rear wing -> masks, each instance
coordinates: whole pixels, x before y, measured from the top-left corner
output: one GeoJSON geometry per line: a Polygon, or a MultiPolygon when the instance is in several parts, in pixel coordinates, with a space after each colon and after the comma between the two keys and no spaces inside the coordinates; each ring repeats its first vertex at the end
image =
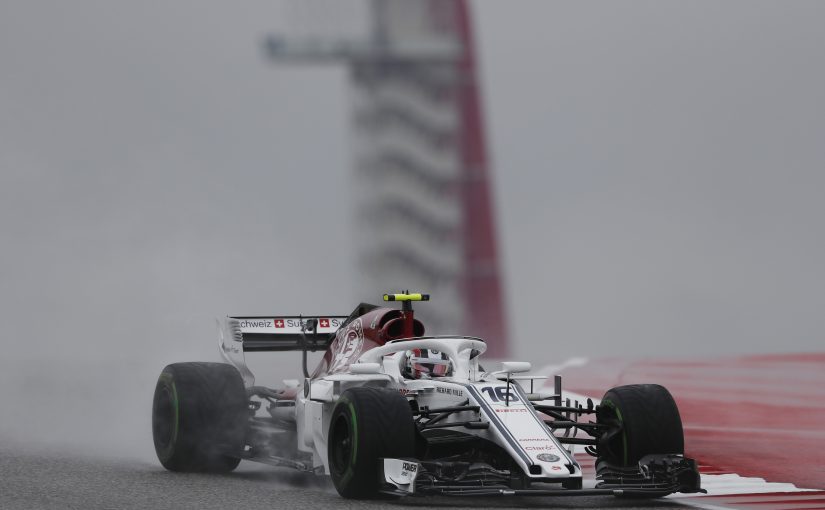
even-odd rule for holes
{"type": "Polygon", "coordinates": [[[345,323],[347,316],[240,316],[236,317],[227,317],[226,323],[228,332],[232,340],[241,343],[243,352],[299,351],[304,350],[312,351],[324,350],[328,347],[334,337],[334,333],[345,323]]]}

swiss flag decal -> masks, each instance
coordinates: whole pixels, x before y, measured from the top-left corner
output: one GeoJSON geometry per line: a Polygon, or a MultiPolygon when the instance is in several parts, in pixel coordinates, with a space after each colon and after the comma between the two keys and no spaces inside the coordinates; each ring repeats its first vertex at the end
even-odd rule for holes
{"type": "Polygon", "coordinates": [[[282,328],[284,327],[284,323],[283,320],[278,319],[276,320],[275,320],[274,324],[276,328],[282,328]]]}
{"type": "Polygon", "coordinates": [[[319,326],[324,328],[329,327],[329,320],[324,318],[321,318],[319,321],[319,326]]]}

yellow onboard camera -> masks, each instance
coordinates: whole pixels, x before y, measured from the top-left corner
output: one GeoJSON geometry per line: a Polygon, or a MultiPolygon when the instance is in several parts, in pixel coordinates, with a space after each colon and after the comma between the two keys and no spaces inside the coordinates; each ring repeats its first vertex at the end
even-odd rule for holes
{"type": "Polygon", "coordinates": [[[396,293],[394,294],[383,294],[383,301],[429,301],[429,294],[413,293],[396,293]]]}

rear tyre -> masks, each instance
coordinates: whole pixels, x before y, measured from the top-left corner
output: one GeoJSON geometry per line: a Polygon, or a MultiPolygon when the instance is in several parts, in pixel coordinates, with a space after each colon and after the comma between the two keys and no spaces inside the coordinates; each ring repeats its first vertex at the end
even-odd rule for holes
{"type": "Polygon", "coordinates": [[[243,381],[238,371],[230,365],[219,363],[190,362],[171,364],[164,368],[158,379],[153,399],[152,420],[153,439],[158,459],[165,468],[172,471],[195,472],[230,472],[240,463],[239,453],[243,450],[248,419],[248,401],[243,381]]]}
{"type": "Polygon", "coordinates": [[[364,499],[377,496],[381,485],[379,478],[379,458],[412,458],[415,452],[415,429],[412,412],[408,401],[396,391],[382,388],[358,387],[344,391],[332,412],[329,431],[328,460],[332,479],[338,493],[345,498],[364,499]]]}
{"type": "Polygon", "coordinates": [[[641,458],[650,454],[684,454],[683,428],[679,412],[675,402],[668,390],[662,386],[654,384],[638,384],[616,387],[606,392],[598,409],[596,422],[610,425],[608,431],[599,438],[598,447],[599,461],[605,461],[616,466],[627,466],[636,465],[641,458]]]}

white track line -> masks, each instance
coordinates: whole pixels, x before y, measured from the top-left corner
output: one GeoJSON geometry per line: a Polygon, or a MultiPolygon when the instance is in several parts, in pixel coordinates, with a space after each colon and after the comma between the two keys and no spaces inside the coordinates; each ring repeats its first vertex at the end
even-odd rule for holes
{"type": "Polygon", "coordinates": [[[729,474],[701,474],[701,487],[709,492],[705,494],[675,494],[667,497],[676,499],[709,496],[723,496],[768,493],[786,493],[815,491],[815,489],[798,488],[794,484],[786,483],[768,482],[762,478],[750,477],[743,477],[734,473],[729,474]]]}

